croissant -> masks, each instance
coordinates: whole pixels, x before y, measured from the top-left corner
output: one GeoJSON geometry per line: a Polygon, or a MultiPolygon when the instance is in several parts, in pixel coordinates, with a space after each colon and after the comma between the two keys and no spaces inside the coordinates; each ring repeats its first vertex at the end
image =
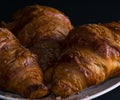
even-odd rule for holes
{"type": "MultiPolygon", "coordinates": [[[[30,5],[32,6],[27,6],[21,9],[16,11],[13,16],[12,18],[12,22],[6,23],[6,27],[11,30],[14,34],[16,34],[26,25],[33,20],[39,17],[43,18],[44,17],[50,17],[59,19],[61,22],[62,23],[66,25],[67,24],[68,29],[74,26],[71,25],[71,23],[68,17],[64,15],[65,14],[60,11],[54,8],[48,6],[36,5],[30,5]]],[[[4,22],[4,24],[3,27],[5,24],[4,22]]]]}
{"type": "Polygon", "coordinates": [[[44,71],[48,67],[53,66],[59,57],[62,47],[61,45],[63,42],[68,33],[73,27],[68,17],[67,17],[61,12],[53,8],[45,6],[35,5],[31,5],[33,6],[29,6],[17,11],[14,15],[13,17],[13,21],[7,24],[6,23],[6,28],[10,29],[16,36],[18,38],[22,45],[23,45],[28,48],[34,53],[38,55],[39,63],[44,71]]]}
{"type": "Polygon", "coordinates": [[[49,83],[51,83],[51,90],[55,95],[65,97],[81,92],[84,89],[90,86],[98,84],[109,78],[117,76],[120,76],[120,23],[118,22],[112,22],[114,23],[96,24],[88,24],[77,27],[70,31],[70,32],[66,38],[64,44],[65,42],[66,47],[62,53],[62,54],[59,61],[58,62],[55,66],[48,69],[45,74],[45,80],[49,83]]]}
{"type": "Polygon", "coordinates": [[[1,89],[5,91],[9,91],[15,93],[17,93],[22,96],[28,98],[39,98],[45,96],[47,93],[48,95],[48,90],[46,86],[44,85],[43,80],[43,74],[37,62],[37,56],[29,51],[29,50],[23,47],[12,33],[8,30],[4,28],[0,28],[0,89],[1,89]]]}

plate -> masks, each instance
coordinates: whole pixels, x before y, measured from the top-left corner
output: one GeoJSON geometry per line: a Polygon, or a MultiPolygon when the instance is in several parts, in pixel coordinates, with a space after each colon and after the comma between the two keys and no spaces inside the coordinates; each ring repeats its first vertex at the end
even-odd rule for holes
{"type": "MultiPolygon", "coordinates": [[[[119,85],[120,87],[120,77],[116,77],[112,78],[108,80],[107,80],[104,82],[98,85],[92,86],[83,90],[81,93],[74,95],[67,97],[69,98],[65,98],[57,97],[55,99],[53,95],[51,95],[45,98],[39,99],[40,100],[49,100],[47,99],[51,100],[56,99],[62,100],[60,99],[65,100],[90,100],[102,95],[118,87],[119,85]]],[[[24,100],[22,99],[26,100],[25,99],[16,94],[14,94],[6,92],[0,91],[0,99],[9,100],[24,100]]]]}

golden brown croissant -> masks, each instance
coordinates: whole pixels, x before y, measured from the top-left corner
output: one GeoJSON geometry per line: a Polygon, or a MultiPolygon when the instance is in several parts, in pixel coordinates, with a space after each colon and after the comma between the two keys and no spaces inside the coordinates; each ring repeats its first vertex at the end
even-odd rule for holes
{"type": "Polygon", "coordinates": [[[45,96],[47,93],[48,95],[48,90],[46,86],[43,83],[43,74],[37,62],[37,56],[33,54],[27,49],[26,49],[20,44],[16,38],[11,32],[6,29],[2,28],[0,28],[0,88],[5,91],[9,91],[20,94],[22,96],[29,98],[39,98],[45,96]]]}
{"type": "Polygon", "coordinates": [[[76,28],[72,30],[66,38],[65,42],[66,46],[66,47],[59,61],[56,65],[55,67],[51,67],[50,69],[46,71],[45,77],[47,81],[51,82],[51,89],[54,93],[56,95],[62,96],[64,97],[77,93],[81,92],[83,89],[88,87],[94,85],[98,84],[111,77],[113,77],[117,75],[120,75],[120,22],[115,22],[117,23],[97,24],[93,24],[83,25],[76,28]]]}
{"type": "Polygon", "coordinates": [[[20,41],[22,44],[23,45],[30,49],[31,51],[39,56],[39,62],[41,66],[43,69],[44,70],[48,67],[53,65],[56,61],[58,58],[60,54],[62,41],[64,40],[68,33],[73,27],[71,24],[70,20],[64,14],[57,10],[53,8],[45,6],[33,5],[34,6],[29,6],[22,9],[17,12],[16,13],[13,18],[13,22],[7,24],[6,27],[12,31],[20,41]]]}

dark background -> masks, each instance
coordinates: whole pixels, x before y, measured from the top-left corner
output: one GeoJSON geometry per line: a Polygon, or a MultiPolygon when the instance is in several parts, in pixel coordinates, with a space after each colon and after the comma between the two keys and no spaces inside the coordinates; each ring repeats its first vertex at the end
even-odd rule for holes
{"type": "MultiPolygon", "coordinates": [[[[116,21],[120,20],[120,7],[119,2],[100,2],[96,0],[96,1],[91,2],[92,0],[87,1],[73,0],[0,0],[0,21],[3,20],[8,21],[10,20],[12,15],[16,10],[24,7],[25,6],[29,5],[38,4],[50,6],[58,9],[65,13],[70,19],[72,23],[74,26],[78,26],[83,24],[94,23],[104,23],[109,22],[116,21]]],[[[95,99],[93,100],[120,100],[120,87],[117,88],[110,92],[95,99]]]]}

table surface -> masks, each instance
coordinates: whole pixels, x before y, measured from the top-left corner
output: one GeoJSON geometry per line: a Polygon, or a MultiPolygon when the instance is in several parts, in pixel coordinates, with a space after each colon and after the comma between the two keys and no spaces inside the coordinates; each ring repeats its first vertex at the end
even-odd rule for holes
{"type": "MultiPolygon", "coordinates": [[[[88,2],[83,2],[79,0],[46,0],[11,0],[0,0],[0,10],[1,14],[0,16],[0,20],[9,20],[11,15],[18,9],[22,8],[27,5],[38,4],[50,6],[58,9],[65,13],[71,20],[71,21],[74,26],[78,26],[83,24],[92,23],[104,23],[109,22],[116,21],[120,20],[120,8],[119,3],[108,3],[104,1],[105,2],[90,2],[92,1],[88,2]]],[[[120,87],[118,87],[110,92],[103,95],[93,100],[120,100],[120,87]]]]}

